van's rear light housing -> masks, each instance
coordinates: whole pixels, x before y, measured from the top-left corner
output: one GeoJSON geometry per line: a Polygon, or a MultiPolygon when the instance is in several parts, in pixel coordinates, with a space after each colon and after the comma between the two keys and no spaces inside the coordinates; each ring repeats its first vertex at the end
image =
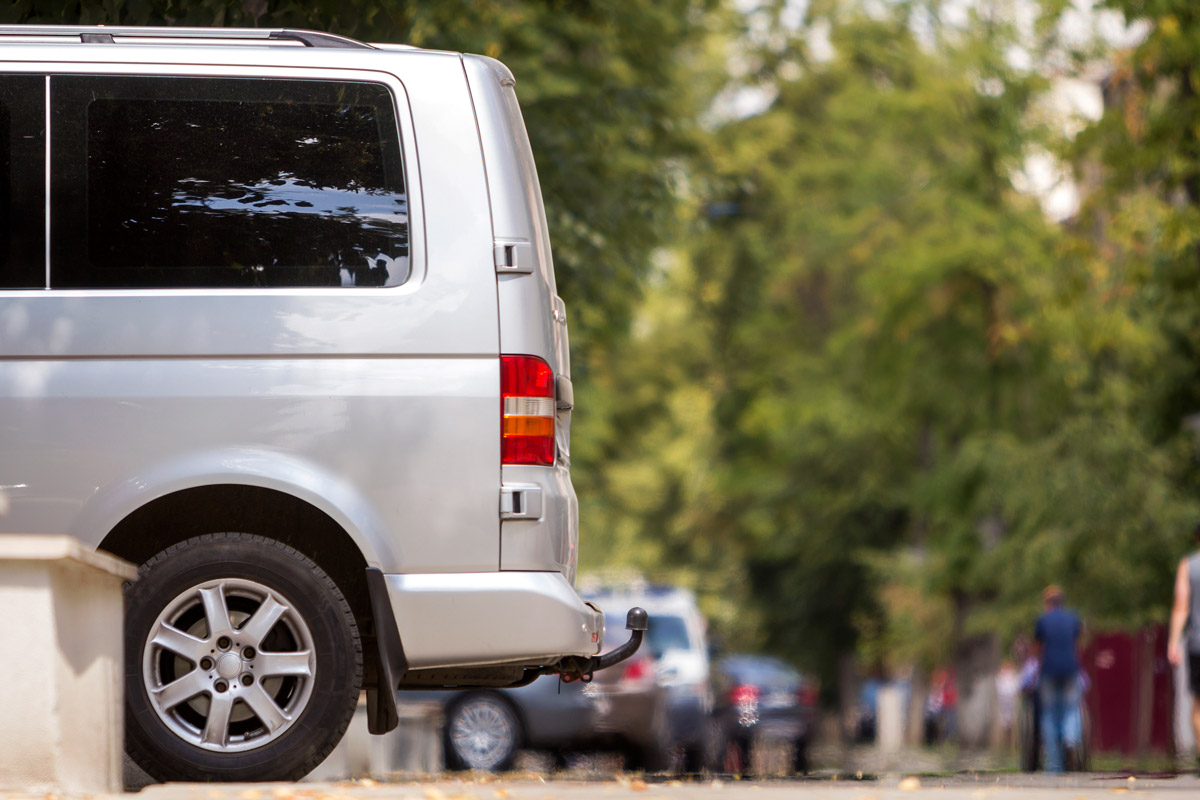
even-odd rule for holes
{"type": "Polygon", "coordinates": [[[555,458],[555,384],[553,372],[548,364],[537,356],[501,356],[501,399],[502,429],[501,434],[502,464],[540,465],[553,466],[555,458]]]}

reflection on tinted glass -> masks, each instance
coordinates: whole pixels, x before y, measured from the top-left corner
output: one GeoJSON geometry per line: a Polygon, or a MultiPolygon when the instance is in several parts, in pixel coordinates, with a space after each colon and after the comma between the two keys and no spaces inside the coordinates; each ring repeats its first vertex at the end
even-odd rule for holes
{"type": "Polygon", "coordinates": [[[791,684],[798,682],[800,676],[798,672],[779,659],[766,656],[730,656],[720,661],[720,668],[738,681],[758,685],[791,684]]]}
{"type": "Polygon", "coordinates": [[[389,146],[398,159],[389,93],[383,87],[343,84],[335,102],[313,102],[314,87],[332,85],[294,81],[260,82],[201,79],[171,82],[182,90],[172,97],[99,97],[87,105],[87,256],[95,285],[112,285],[105,272],[124,273],[123,286],[379,286],[400,284],[408,277],[408,208],[400,170],[387,168],[389,146]],[[229,99],[231,83],[246,85],[245,99],[229,99]],[[274,94],[262,99],[264,83],[274,84],[274,94]]]}
{"type": "Polygon", "coordinates": [[[689,640],[685,623],[681,617],[673,616],[651,615],[649,619],[649,629],[647,633],[648,642],[654,655],[657,659],[671,650],[689,650],[689,640]]]}
{"type": "MultiPolygon", "coordinates": [[[[690,645],[685,622],[680,616],[664,616],[655,614],[649,616],[649,626],[646,632],[643,646],[656,658],[660,658],[667,652],[674,650],[688,650],[690,645]]],[[[612,650],[629,640],[631,634],[625,628],[626,619],[625,615],[605,614],[605,651],[612,650]]]]}
{"type": "MultiPolygon", "coordinates": [[[[12,153],[11,140],[11,115],[8,103],[0,99],[0,219],[7,223],[12,212],[10,198],[12,153]]],[[[0,224],[0,275],[4,275],[5,279],[0,281],[0,286],[9,286],[9,272],[11,258],[10,249],[10,228],[8,224],[0,224]]]]}
{"type": "Polygon", "coordinates": [[[44,219],[45,205],[44,182],[44,76],[36,75],[0,75],[0,288],[45,288],[44,219]]]}

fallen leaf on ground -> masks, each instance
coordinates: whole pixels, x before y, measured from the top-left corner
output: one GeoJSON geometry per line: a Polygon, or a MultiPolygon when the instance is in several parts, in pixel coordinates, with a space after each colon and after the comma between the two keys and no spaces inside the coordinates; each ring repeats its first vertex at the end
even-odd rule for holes
{"type": "Polygon", "coordinates": [[[898,789],[902,791],[915,791],[921,789],[921,782],[916,776],[910,776],[901,780],[898,785],[898,789]]]}
{"type": "Polygon", "coordinates": [[[631,781],[629,788],[634,791],[644,791],[648,789],[647,784],[644,780],[640,779],[635,779],[631,781]]]}
{"type": "Polygon", "coordinates": [[[509,796],[508,792],[502,789],[498,789],[494,791],[493,795],[496,800],[506,800],[509,796]]]}
{"type": "Polygon", "coordinates": [[[722,781],[718,780],[713,780],[710,785],[712,789],[717,790],[723,789],[724,785],[722,781]]]}
{"type": "Polygon", "coordinates": [[[262,796],[262,791],[255,789],[250,789],[242,792],[239,795],[240,800],[259,800],[262,796]]]}

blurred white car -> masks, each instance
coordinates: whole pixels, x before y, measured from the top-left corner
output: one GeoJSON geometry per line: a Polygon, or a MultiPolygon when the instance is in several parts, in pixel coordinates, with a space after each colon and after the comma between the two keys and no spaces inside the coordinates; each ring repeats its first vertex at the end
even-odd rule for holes
{"type": "Polygon", "coordinates": [[[666,690],[671,745],[682,750],[686,771],[698,771],[702,768],[713,698],[707,637],[707,624],[696,603],[694,595],[687,589],[642,583],[619,587],[606,587],[594,590],[583,587],[580,594],[600,608],[622,608],[631,603],[644,607],[649,615],[650,625],[645,644],[655,659],[657,682],[666,690]]]}

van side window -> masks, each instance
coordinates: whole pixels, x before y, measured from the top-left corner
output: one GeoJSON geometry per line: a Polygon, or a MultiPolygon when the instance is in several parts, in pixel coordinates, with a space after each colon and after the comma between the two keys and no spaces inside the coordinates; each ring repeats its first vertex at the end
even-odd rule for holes
{"type": "Polygon", "coordinates": [[[45,288],[45,75],[0,75],[0,288],[45,288]]]}
{"type": "Polygon", "coordinates": [[[392,286],[405,282],[409,273],[408,208],[392,94],[379,84],[302,80],[100,76],[54,76],[51,80],[53,183],[51,279],[52,287],[121,288],[392,286]]]}

